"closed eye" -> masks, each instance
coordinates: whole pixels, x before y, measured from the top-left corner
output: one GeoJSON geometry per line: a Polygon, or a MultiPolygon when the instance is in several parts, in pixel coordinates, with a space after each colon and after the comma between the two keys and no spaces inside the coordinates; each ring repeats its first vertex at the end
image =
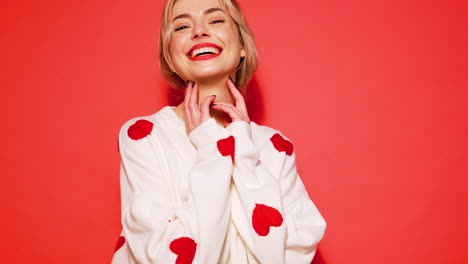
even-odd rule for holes
{"type": "Polygon", "coordinates": [[[175,30],[176,32],[184,29],[188,28],[188,26],[182,26],[175,28],[174,32],[175,30]]]}
{"type": "Polygon", "coordinates": [[[221,19],[218,19],[211,22],[213,24],[223,23],[225,21],[221,19]]]}

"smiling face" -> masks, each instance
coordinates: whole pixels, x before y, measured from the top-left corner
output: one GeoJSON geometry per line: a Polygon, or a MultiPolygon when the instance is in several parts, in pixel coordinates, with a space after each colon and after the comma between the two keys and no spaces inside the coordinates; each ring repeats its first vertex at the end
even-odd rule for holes
{"type": "Polygon", "coordinates": [[[225,78],[235,72],[240,60],[244,53],[240,40],[237,26],[231,17],[223,7],[218,0],[177,0],[174,5],[170,16],[172,27],[169,50],[172,61],[173,70],[184,80],[190,80],[201,83],[220,78],[225,78]]]}

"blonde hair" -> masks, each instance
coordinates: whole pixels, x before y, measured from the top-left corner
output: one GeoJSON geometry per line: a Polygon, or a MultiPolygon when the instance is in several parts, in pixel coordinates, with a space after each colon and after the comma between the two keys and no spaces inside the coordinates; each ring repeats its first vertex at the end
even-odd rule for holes
{"type": "MultiPolygon", "coordinates": [[[[236,70],[235,82],[240,91],[245,92],[245,86],[252,77],[257,67],[258,61],[254,38],[252,31],[251,31],[238,3],[234,0],[219,0],[221,4],[234,21],[238,29],[240,41],[245,52],[245,57],[242,57],[240,62],[236,70]]],[[[163,75],[169,83],[169,84],[175,88],[180,88],[185,86],[185,81],[172,71],[173,65],[169,50],[170,42],[173,30],[171,20],[171,12],[175,3],[178,0],[167,0],[162,14],[160,28],[159,47],[160,69],[163,75]]]]}

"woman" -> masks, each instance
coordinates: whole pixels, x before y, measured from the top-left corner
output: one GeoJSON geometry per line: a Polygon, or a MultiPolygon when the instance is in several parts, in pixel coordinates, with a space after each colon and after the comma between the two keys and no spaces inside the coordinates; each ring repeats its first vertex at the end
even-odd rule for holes
{"type": "Polygon", "coordinates": [[[185,87],[185,101],[175,107],[167,106],[153,115],[131,119],[122,126],[119,138],[121,161],[122,232],[115,251],[112,263],[174,263],[181,264],[198,263],[202,264],[219,263],[310,263],[315,253],[317,244],[323,236],[326,224],[309,197],[297,173],[292,143],[278,131],[250,121],[243,96],[236,86],[244,87],[256,68],[256,52],[251,33],[236,2],[232,0],[168,0],[163,12],[160,39],[160,58],[162,72],[173,86],[185,87]]]}

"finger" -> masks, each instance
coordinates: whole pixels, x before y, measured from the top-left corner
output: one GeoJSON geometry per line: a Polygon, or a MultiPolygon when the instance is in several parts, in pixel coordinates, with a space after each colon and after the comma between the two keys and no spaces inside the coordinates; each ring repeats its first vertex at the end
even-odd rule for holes
{"type": "Polygon", "coordinates": [[[207,120],[211,117],[210,114],[210,107],[211,103],[215,101],[216,97],[216,95],[211,95],[213,96],[207,96],[203,101],[200,107],[201,109],[201,122],[203,122],[207,120]]]}
{"type": "Polygon", "coordinates": [[[223,105],[229,108],[232,108],[234,112],[235,111],[240,117],[242,121],[243,120],[249,122],[250,122],[250,120],[248,116],[249,115],[246,115],[236,107],[234,105],[227,103],[219,102],[221,103],[216,103],[216,105],[223,105]]]}
{"type": "Polygon", "coordinates": [[[235,121],[241,121],[245,119],[240,114],[238,111],[236,111],[235,107],[232,107],[224,105],[219,104],[215,104],[211,107],[216,110],[219,110],[227,114],[233,123],[235,121]]]}
{"type": "Polygon", "coordinates": [[[193,124],[191,113],[189,109],[189,104],[191,96],[192,89],[192,83],[189,81],[187,81],[187,84],[185,90],[185,94],[183,104],[183,109],[184,121],[187,134],[189,134],[193,128],[193,124]]]}
{"type": "Polygon", "coordinates": [[[235,103],[236,107],[247,115],[247,110],[245,100],[243,96],[237,88],[233,82],[231,78],[228,78],[228,87],[231,93],[235,99],[235,103]]]}
{"type": "Polygon", "coordinates": [[[189,104],[189,109],[191,113],[192,120],[198,122],[200,117],[200,111],[198,105],[198,86],[196,83],[192,83],[192,89],[189,104]]]}
{"type": "Polygon", "coordinates": [[[192,82],[192,88],[191,93],[190,100],[189,104],[192,106],[198,106],[198,85],[196,83],[192,82]]]}
{"type": "Polygon", "coordinates": [[[183,104],[184,102],[183,108],[185,120],[187,122],[191,120],[191,114],[189,110],[189,104],[191,96],[192,88],[192,82],[188,81],[186,86],[184,99],[183,104]]]}
{"type": "Polygon", "coordinates": [[[212,107],[217,110],[220,110],[228,114],[232,121],[247,121],[239,111],[239,110],[234,107],[233,105],[222,103],[217,103],[212,105],[212,107]]]}

